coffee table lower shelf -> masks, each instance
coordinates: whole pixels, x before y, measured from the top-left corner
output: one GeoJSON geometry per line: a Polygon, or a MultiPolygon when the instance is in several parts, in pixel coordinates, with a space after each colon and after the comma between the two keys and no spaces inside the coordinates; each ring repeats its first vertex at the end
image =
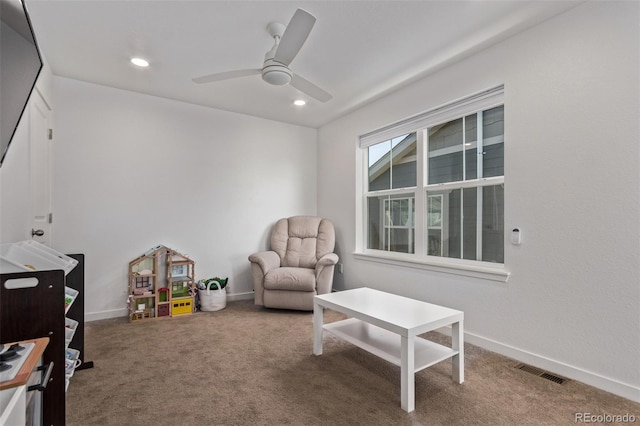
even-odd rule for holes
{"type": "MultiPolygon", "coordinates": [[[[400,335],[365,322],[355,318],[351,318],[323,325],[323,329],[340,338],[397,366],[401,366],[401,339],[400,335]]],[[[457,355],[458,351],[423,338],[415,337],[415,358],[414,373],[457,355]]]]}

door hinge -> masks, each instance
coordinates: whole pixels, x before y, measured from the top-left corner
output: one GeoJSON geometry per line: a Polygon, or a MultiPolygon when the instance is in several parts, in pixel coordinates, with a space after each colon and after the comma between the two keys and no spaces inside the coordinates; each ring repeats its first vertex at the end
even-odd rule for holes
{"type": "Polygon", "coordinates": [[[51,224],[52,224],[52,222],[53,214],[51,213],[49,213],[48,218],[48,223],[51,224]]]}
{"type": "Polygon", "coordinates": [[[48,139],[51,140],[53,139],[53,129],[49,128],[48,131],[48,139]]]}

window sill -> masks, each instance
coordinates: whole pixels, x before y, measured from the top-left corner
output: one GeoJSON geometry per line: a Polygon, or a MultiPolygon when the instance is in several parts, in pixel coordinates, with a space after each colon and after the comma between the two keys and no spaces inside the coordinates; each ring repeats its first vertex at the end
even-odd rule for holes
{"type": "Polygon", "coordinates": [[[420,269],[482,279],[505,283],[509,280],[510,273],[504,269],[504,265],[492,266],[466,264],[452,262],[427,260],[409,259],[406,255],[387,252],[370,252],[362,253],[358,252],[353,254],[354,258],[358,260],[368,261],[393,265],[420,269]]]}

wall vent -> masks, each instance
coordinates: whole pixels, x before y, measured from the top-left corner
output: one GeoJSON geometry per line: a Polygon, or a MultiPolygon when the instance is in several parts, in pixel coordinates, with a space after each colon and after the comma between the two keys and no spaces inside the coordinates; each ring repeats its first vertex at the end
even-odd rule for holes
{"type": "Polygon", "coordinates": [[[535,367],[523,363],[519,363],[514,368],[518,369],[545,379],[559,384],[562,384],[568,381],[568,379],[555,375],[535,367]]]}

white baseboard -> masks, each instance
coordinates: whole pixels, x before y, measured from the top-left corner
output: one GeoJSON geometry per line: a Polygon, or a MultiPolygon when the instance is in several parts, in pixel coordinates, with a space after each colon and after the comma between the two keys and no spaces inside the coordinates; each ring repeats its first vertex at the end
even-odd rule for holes
{"type": "Polygon", "coordinates": [[[253,300],[254,298],[254,293],[252,290],[251,292],[239,293],[228,294],[227,296],[227,300],[229,301],[244,300],[253,300]]]}
{"type": "MultiPolygon", "coordinates": [[[[465,343],[466,342],[482,348],[508,357],[513,359],[570,379],[575,380],[636,402],[640,402],[640,387],[639,387],[610,378],[555,360],[480,336],[469,332],[464,332],[465,343]]],[[[451,327],[444,327],[437,330],[437,331],[447,335],[451,335],[451,327]]]]}
{"type": "Polygon", "coordinates": [[[122,309],[85,313],[85,322],[97,321],[98,320],[117,318],[123,317],[127,317],[128,313],[128,308],[122,308],[122,309]]]}
{"type": "MultiPolygon", "coordinates": [[[[126,317],[128,316],[128,309],[126,308],[112,310],[87,313],[85,313],[85,322],[97,321],[98,320],[126,317]]],[[[251,300],[255,297],[253,292],[246,292],[244,293],[239,293],[227,294],[227,301],[246,300],[251,300]]]]}

